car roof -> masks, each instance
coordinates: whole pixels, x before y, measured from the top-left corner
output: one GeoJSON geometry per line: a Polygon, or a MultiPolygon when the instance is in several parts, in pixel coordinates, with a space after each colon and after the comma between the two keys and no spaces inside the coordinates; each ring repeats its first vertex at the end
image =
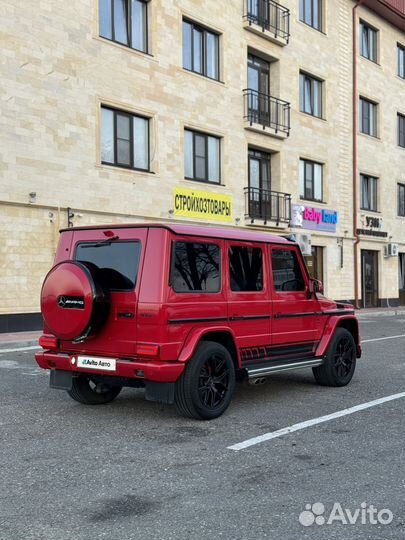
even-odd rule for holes
{"type": "Polygon", "coordinates": [[[291,241],[283,237],[263,231],[256,231],[238,228],[224,227],[216,227],[200,225],[194,225],[175,223],[138,223],[128,224],[111,224],[91,226],[86,226],[60,229],[60,232],[69,231],[108,229],[146,228],[162,228],[170,230],[173,233],[179,235],[196,236],[225,239],[246,241],[285,244],[291,244],[291,241]]]}

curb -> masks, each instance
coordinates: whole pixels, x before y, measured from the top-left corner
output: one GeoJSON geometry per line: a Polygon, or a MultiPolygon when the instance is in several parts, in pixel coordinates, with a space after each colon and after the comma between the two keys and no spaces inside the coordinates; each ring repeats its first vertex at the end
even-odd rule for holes
{"type": "Polygon", "coordinates": [[[14,348],[21,348],[37,346],[40,348],[39,345],[37,338],[36,340],[28,340],[18,341],[2,342],[0,345],[0,352],[7,349],[14,348]]]}
{"type": "Polygon", "coordinates": [[[382,311],[369,312],[361,310],[356,310],[355,313],[358,318],[364,318],[384,316],[393,316],[404,315],[405,317],[405,310],[401,308],[402,309],[386,309],[382,311]]]}

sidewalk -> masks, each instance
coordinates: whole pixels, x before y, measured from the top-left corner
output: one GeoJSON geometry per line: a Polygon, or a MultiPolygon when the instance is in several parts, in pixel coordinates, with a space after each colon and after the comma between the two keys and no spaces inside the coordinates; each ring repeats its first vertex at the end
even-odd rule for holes
{"type": "Polygon", "coordinates": [[[2,349],[17,348],[27,347],[34,346],[38,346],[38,340],[42,333],[41,331],[32,331],[28,332],[2,333],[0,333],[0,353],[2,349]]]}
{"type": "MultiPolygon", "coordinates": [[[[34,346],[38,346],[38,340],[42,332],[40,331],[33,331],[29,332],[0,333],[0,351],[3,349],[29,347],[34,346]]],[[[363,319],[380,316],[405,316],[405,306],[392,308],[369,308],[356,310],[356,314],[359,319],[363,319]]]]}

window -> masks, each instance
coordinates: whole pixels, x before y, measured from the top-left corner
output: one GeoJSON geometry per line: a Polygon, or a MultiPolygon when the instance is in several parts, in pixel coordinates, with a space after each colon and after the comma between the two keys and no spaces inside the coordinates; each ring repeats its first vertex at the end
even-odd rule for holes
{"type": "Polygon", "coordinates": [[[300,159],[300,198],[315,201],[322,201],[323,197],[323,165],[319,163],[303,159],[300,159]]]}
{"type": "Polygon", "coordinates": [[[99,28],[100,36],[110,40],[143,52],[147,52],[148,48],[147,43],[147,0],[99,0],[99,28]]]}
{"type": "Polygon", "coordinates": [[[218,245],[205,243],[175,242],[172,257],[171,277],[170,282],[175,292],[219,292],[220,288],[220,250],[218,245]]]}
{"type": "Polygon", "coordinates": [[[365,134],[372,136],[377,137],[377,104],[374,103],[366,99],[361,97],[360,100],[360,131],[365,134]]]}
{"type": "Polygon", "coordinates": [[[405,148],[405,115],[399,114],[398,112],[398,145],[405,148]]]}
{"type": "Polygon", "coordinates": [[[275,291],[300,291],[305,290],[305,283],[299,261],[295,250],[279,249],[277,248],[272,250],[271,259],[272,257],[272,272],[275,291]]]}
{"type": "Polygon", "coordinates": [[[185,130],[184,160],[185,172],[185,178],[214,183],[220,183],[220,139],[214,136],[210,136],[202,133],[189,130],[185,130]]]}
{"type": "Polygon", "coordinates": [[[397,46],[397,56],[398,70],[397,72],[399,77],[405,79],[405,47],[399,44],[397,46]]]}
{"type": "Polygon", "coordinates": [[[322,81],[304,73],[300,73],[300,109],[301,111],[320,118],[322,117],[322,89],[323,85],[322,81]]]}
{"type": "Polygon", "coordinates": [[[300,4],[299,17],[301,21],[312,27],[317,30],[322,31],[322,0],[300,0],[300,4]]]}
{"type": "Polygon", "coordinates": [[[398,184],[398,215],[402,217],[405,217],[405,184],[398,184]]]}
{"type": "Polygon", "coordinates": [[[374,62],[377,62],[377,30],[376,30],[364,22],[360,21],[360,55],[374,62]]]}
{"type": "Polygon", "coordinates": [[[86,263],[90,263],[96,274],[98,280],[104,288],[112,290],[130,290],[134,289],[136,283],[139,266],[141,247],[140,242],[123,242],[111,241],[111,243],[84,243],[78,244],[75,256],[75,260],[86,263]]]}
{"type": "Polygon", "coordinates": [[[365,210],[377,211],[377,178],[371,176],[360,174],[361,186],[361,208],[365,210]]]}
{"type": "Polygon", "coordinates": [[[188,70],[192,71],[213,79],[219,80],[219,36],[193,23],[187,21],[183,21],[183,67],[188,70]]]}
{"type": "Polygon", "coordinates": [[[261,291],[263,288],[263,273],[262,250],[258,248],[246,246],[232,246],[229,250],[229,258],[230,280],[231,290],[240,292],[251,291],[261,291]]]}
{"type": "Polygon", "coordinates": [[[142,117],[133,115],[126,112],[112,109],[106,107],[102,107],[101,130],[101,159],[102,163],[134,169],[149,170],[149,120],[142,117]]]}

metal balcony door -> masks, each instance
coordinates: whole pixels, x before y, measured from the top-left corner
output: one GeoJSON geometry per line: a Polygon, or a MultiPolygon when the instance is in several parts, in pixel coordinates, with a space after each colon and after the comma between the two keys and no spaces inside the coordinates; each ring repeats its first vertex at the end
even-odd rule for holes
{"type": "Polygon", "coordinates": [[[250,54],[248,56],[248,89],[253,90],[249,102],[249,113],[253,122],[268,125],[270,110],[269,105],[270,83],[270,64],[267,62],[250,54]]]}
{"type": "Polygon", "coordinates": [[[248,0],[248,12],[251,18],[252,18],[258,23],[256,24],[262,25],[267,29],[269,25],[269,5],[268,1],[264,0],[248,0]]]}
{"type": "Polygon", "coordinates": [[[271,156],[270,154],[253,150],[249,150],[249,208],[251,216],[263,219],[270,218],[272,214],[271,209],[271,156]]]}

